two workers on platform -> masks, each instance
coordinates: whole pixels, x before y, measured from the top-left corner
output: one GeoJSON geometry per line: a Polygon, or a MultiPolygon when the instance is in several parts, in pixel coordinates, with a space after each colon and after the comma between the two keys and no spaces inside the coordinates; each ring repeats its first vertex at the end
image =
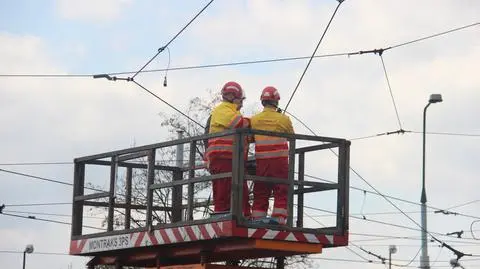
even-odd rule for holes
{"type": "MultiPolygon", "coordinates": [[[[238,128],[250,128],[258,130],[293,134],[294,132],[291,120],[278,108],[280,95],[275,87],[269,86],[263,89],[260,98],[264,110],[250,118],[245,117],[240,113],[245,97],[244,90],[237,82],[227,82],[221,90],[222,102],[213,109],[206,128],[209,134],[216,133],[238,128]]],[[[277,184],[261,181],[255,181],[253,185],[253,206],[251,206],[248,198],[249,194],[246,180],[244,181],[242,202],[243,215],[255,222],[285,225],[287,217],[287,202],[288,184],[277,184]],[[273,190],[274,202],[271,218],[267,216],[270,196],[273,190]]],[[[244,148],[245,158],[247,158],[248,144],[254,142],[255,144],[256,176],[271,177],[288,180],[288,142],[286,138],[254,134],[253,139],[249,138],[244,148]]],[[[232,160],[234,136],[224,136],[209,139],[205,157],[209,171],[213,174],[232,172],[232,160]]],[[[213,180],[213,193],[214,215],[228,214],[230,210],[231,187],[232,181],[231,177],[213,180]]]]}

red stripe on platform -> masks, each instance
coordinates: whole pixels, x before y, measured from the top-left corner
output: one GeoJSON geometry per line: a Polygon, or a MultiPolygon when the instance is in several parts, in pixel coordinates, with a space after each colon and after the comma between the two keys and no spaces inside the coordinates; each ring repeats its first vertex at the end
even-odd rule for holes
{"type": "Polygon", "coordinates": [[[135,247],[139,247],[142,241],[145,234],[145,232],[140,232],[137,234],[139,234],[137,239],[134,244],[135,247]]]}
{"type": "Polygon", "coordinates": [[[291,232],[281,231],[274,237],[274,240],[285,240],[285,239],[290,233],[291,232]]]}
{"type": "Polygon", "coordinates": [[[195,241],[199,240],[195,234],[191,226],[187,226],[186,225],[185,230],[190,240],[191,241],[195,241]]]}
{"type": "Polygon", "coordinates": [[[222,235],[222,231],[221,228],[220,228],[218,223],[211,223],[211,225],[214,231],[215,231],[215,235],[218,237],[220,237],[222,235]]]}
{"type": "Polygon", "coordinates": [[[201,233],[201,235],[203,238],[204,239],[211,239],[211,238],[204,224],[202,224],[198,226],[201,233]]]}
{"type": "Polygon", "coordinates": [[[152,245],[158,245],[159,243],[155,236],[154,232],[153,231],[150,233],[148,233],[148,235],[150,239],[150,240],[152,243],[152,245]]]}
{"type": "Polygon", "coordinates": [[[170,230],[172,230],[177,242],[183,242],[184,240],[180,233],[179,228],[173,228],[170,230]]]}
{"type": "Polygon", "coordinates": [[[267,229],[256,229],[252,235],[249,237],[256,238],[261,238],[267,233],[267,229]]]}
{"type": "Polygon", "coordinates": [[[304,235],[303,233],[299,232],[293,232],[293,234],[298,241],[301,242],[308,242],[308,241],[304,235]]]}
{"type": "Polygon", "coordinates": [[[159,230],[160,234],[161,235],[163,239],[166,244],[170,244],[171,242],[171,241],[166,232],[164,229],[160,229],[162,230],[159,230]]]}

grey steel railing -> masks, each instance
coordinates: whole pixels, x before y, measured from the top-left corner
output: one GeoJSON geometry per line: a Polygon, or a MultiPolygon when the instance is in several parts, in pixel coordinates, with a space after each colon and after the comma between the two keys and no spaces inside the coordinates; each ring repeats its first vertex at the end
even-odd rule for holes
{"type": "Polygon", "coordinates": [[[209,206],[210,202],[199,203],[195,201],[195,184],[211,181],[227,177],[232,177],[231,214],[222,218],[235,220],[239,226],[255,227],[262,226],[274,229],[299,230],[313,230],[304,228],[304,194],[308,193],[332,190],[337,190],[336,205],[336,226],[319,228],[313,231],[328,234],[345,235],[348,230],[349,196],[349,152],[350,142],[344,139],[294,134],[288,134],[247,129],[236,129],[223,132],[180,139],[83,157],[75,159],[72,216],[72,239],[109,235],[148,230],[164,227],[176,227],[216,221],[220,219],[194,219],[195,208],[209,206]],[[287,226],[280,226],[253,224],[242,216],[242,187],[245,180],[252,182],[261,181],[288,185],[287,226]],[[286,138],[289,143],[289,172],[288,179],[270,178],[247,174],[245,168],[245,138],[256,134],[286,138]],[[231,172],[213,175],[196,176],[195,170],[206,168],[202,165],[196,166],[200,153],[197,146],[205,140],[224,136],[234,136],[234,143],[231,172]],[[305,180],[305,162],[307,153],[336,148],[338,161],[337,172],[337,183],[328,183],[305,180]],[[109,166],[109,190],[85,195],[86,166],[109,166]],[[157,150],[173,147],[180,144],[188,144],[190,148],[187,167],[161,165],[157,160],[157,150]],[[86,206],[107,208],[106,232],[83,234],[84,210],[86,206]],[[144,203],[132,203],[132,181],[134,169],[146,169],[146,199],[144,203]],[[170,206],[159,206],[154,203],[154,191],[171,188],[170,206]],[[118,168],[125,168],[125,193],[122,194],[124,202],[117,201],[116,186],[118,182],[118,168]],[[137,228],[131,228],[132,210],[145,210],[144,224],[137,228]],[[153,224],[153,212],[166,212],[171,216],[169,222],[153,224]],[[124,209],[124,222],[123,229],[114,229],[114,213],[124,209]],[[159,171],[171,173],[172,181],[155,183],[155,173],[159,171]],[[297,142],[303,140],[315,145],[299,147],[297,142]],[[295,226],[293,222],[294,205],[297,213],[295,226]],[[187,186],[187,196],[183,197],[183,186],[187,186]],[[133,162],[140,158],[146,159],[146,163],[133,162]],[[295,162],[298,154],[298,167],[295,162]],[[297,202],[293,203],[296,195],[297,202]]]}

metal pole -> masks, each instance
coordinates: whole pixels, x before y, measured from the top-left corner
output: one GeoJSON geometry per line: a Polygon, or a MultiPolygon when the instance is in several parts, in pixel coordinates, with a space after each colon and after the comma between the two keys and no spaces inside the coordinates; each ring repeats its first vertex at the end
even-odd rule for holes
{"type": "MultiPolygon", "coordinates": [[[[182,207],[183,193],[182,195],[183,185],[173,186],[172,201],[172,223],[182,221],[183,216],[182,207]]],[[[176,145],[176,165],[179,169],[183,169],[184,157],[184,145],[185,144],[181,143],[176,145]]],[[[183,173],[181,170],[178,172],[174,172],[174,176],[173,180],[183,180],[183,173]]],[[[177,130],[178,139],[182,139],[184,131],[182,130],[177,130]]]]}
{"type": "MultiPolygon", "coordinates": [[[[184,153],[184,144],[177,144],[176,151],[176,166],[180,168],[182,168],[184,159],[183,157],[184,153]]],[[[182,130],[177,130],[178,139],[182,139],[184,131],[182,130]]],[[[190,149],[193,150],[195,149],[190,149]]]]}
{"type": "Polygon", "coordinates": [[[430,102],[424,107],[423,118],[423,152],[422,157],[423,155],[422,172],[422,182],[421,205],[421,223],[422,227],[421,234],[421,239],[422,253],[420,259],[420,268],[426,269],[430,269],[429,262],[428,252],[427,239],[427,228],[426,201],[427,203],[425,184],[425,158],[426,136],[426,112],[431,103],[430,102]]]}
{"type": "Polygon", "coordinates": [[[389,250],[389,269],[391,269],[391,264],[392,266],[391,262],[391,258],[392,252],[393,251],[389,250]]]}
{"type": "Polygon", "coordinates": [[[25,269],[25,265],[26,255],[26,251],[24,251],[23,254],[23,269],[25,269]]]}

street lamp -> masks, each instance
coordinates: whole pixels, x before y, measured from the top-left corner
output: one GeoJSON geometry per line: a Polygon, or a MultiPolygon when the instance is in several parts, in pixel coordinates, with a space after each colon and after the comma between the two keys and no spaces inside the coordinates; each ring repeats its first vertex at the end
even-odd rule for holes
{"type": "Polygon", "coordinates": [[[425,106],[423,114],[423,153],[422,176],[422,182],[421,205],[421,221],[422,229],[421,234],[422,244],[422,253],[420,259],[420,268],[426,269],[430,269],[429,262],[427,243],[427,227],[426,202],[427,202],[425,186],[425,148],[426,142],[425,144],[426,136],[426,113],[427,109],[431,104],[441,102],[443,101],[441,94],[431,94],[427,105],[425,106]]]}
{"type": "Polygon", "coordinates": [[[391,269],[391,255],[396,253],[397,251],[397,247],[394,245],[390,245],[389,248],[389,269],[391,269]]]}
{"type": "Polygon", "coordinates": [[[32,244],[28,244],[25,249],[23,253],[23,269],[25,269],[25,263],[26,257],[26,253],[30,253],[29,254],[33,253],[34,249],[34,248],[32,244]]]}

